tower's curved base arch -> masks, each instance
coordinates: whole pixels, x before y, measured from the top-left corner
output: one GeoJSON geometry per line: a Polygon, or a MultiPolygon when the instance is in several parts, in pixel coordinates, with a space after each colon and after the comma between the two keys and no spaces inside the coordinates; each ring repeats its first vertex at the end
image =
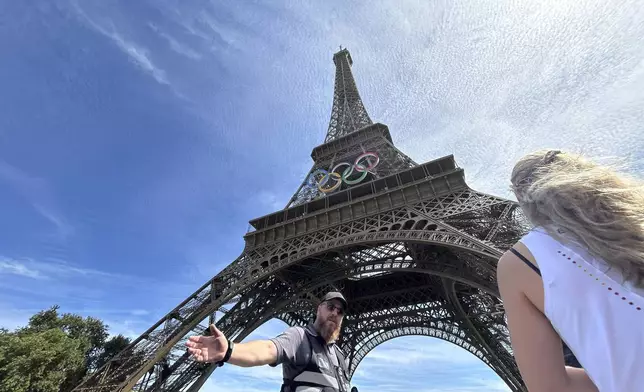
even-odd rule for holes
{"type": "MultiPolygon", "coordinates": [[[[444,339],[458,345],[478,357],[491,368],[514,390],[521,390],[522,386],[512,357],[500,303],[494,287],[494,259],[475,253],[464,252],[462,248],[434,242],[412,241],[406,242],[347,243],[343,248],[333,249],[290,263],[282,271],[234,293],[240,299],[216,324],[230,337],[240,341],[271,318],[278,318],[290,325],[305,325],[313,320],[316,301],[327,290],[341,289],[350,299],[350,313],[345,319],[340,345],[349,357],[351,375],[366,354],[384,340],[406,334],[423,334],[444,339]],[[302,280],[292,279],[303,268],[314,278],[302,280]],[[333,262],[353,257],[354,263],[335,263],[333,262]],[[476,271],[466,270],[476,265],[476,271]],[[481,334],[479,328],[487,330],[481,334]]],[[[215,368],[211,368],[198,376],[204,381],[215,368]]]]}

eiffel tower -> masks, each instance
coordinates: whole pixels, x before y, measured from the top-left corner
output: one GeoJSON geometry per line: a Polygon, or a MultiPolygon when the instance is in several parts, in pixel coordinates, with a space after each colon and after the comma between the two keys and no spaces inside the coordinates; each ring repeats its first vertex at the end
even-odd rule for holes
{"type": "Polygon", "coordinates": [[[352,59],[348,50],[341,48],[333,57],[335,68],[334,95],[330,122],[324,143],[314,148],[311,155],[314,165],[284,209],[250,221],[252,228],[244,237],[245,247],[239,257],[168,313],[104,366],[84,380],[74,391],[198,391],[217,366],[192,361],[184,348],[187,336],[207,333],[207,325],[214,322],[231,340],[240,341],[269,319],[277,318],[291,326],[304,325],[314,319],[316,301],[328,290],[341,290],[350,304],[350,313],[345,318],[339,344],[348,357],[351,376],[368,353],[381,343],[400,336],[421,335],[446,340],[470,352],[490,367],[514,391],[525,390],[512,354],[495,276],[497,259],[530,228],[515,202],[476,191],[467,186],[463,169],[457,165],[452,154],[419,165],[395,147],[387,125],[372,122],[362,102],[352,74],[352,59]],[[215,314],[224,314],[216,321],[215,314]]]}

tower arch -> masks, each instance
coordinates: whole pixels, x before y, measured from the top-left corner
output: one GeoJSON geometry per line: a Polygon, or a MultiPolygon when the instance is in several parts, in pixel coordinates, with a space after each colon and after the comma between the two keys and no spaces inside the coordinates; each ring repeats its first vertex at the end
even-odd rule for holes
{"type": "Polygon", "coordinates": [[[343,49],[334,55],[336,78],[330,123],[324,143],[314,148],[311,154],[313,165],[283,210],[251,220],[241,255],[160,319],[103,367],[89,376],[73,390],[78,392],[137,391],[164,391],[197,392],[216,367],[191,361],[185,349],[186,336],[207,333],[207,323],[214,322],[229,337],[241,340],[269,319],[278,318],[290,325],[301,325],[311,321],[317,302],[327,289],[341,290],[351,305],[339,343],[352,362],[352,372],[374,344],[387,337],[412,331],[454,339],[483,360],[516,392],[525,389],[510,350],[502,307],[497,294],[495,270],[497,258],[529,229],[515,202],[472,190],[466,183],[464,171],[451,155],[418,164],[398,149],[386,125],[372,121],[362,102],[352,75],[352,60],[348,50],[343,49]],[[162,381],[154,370],[161,362],[165,367],[162,381]],[[224,314],[215,320],[216,312],[224,314]]]}

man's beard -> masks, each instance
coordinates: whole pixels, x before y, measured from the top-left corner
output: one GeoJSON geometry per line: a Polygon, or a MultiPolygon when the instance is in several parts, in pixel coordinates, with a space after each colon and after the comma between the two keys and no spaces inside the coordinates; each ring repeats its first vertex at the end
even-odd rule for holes
{"type": "Polygon", "coordinates": [[[341,327],[341,322],[334,322],[330,320],[325,320],[319,328],[319,333],[325,340],[327,342],[337,341],[340,333],[341,327]]]}

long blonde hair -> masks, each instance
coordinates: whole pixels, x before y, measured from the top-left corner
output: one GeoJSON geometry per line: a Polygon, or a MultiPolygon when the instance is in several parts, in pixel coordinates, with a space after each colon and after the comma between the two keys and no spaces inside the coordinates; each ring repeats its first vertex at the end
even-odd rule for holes
{"type": "Polygon", "coordinates": [[[621,271],[625,279],[631,282],[637,287],[644,287],[644,184],[640,181],[621,174],[609,167],[596,164],[579,155],[553,150],[545,150],[531,153],[523,157],[516,163],[511,176],[512,188],[525,215],[532,224],[543,228],[551,235],[561,241],[574,243],[621,271]]]}

